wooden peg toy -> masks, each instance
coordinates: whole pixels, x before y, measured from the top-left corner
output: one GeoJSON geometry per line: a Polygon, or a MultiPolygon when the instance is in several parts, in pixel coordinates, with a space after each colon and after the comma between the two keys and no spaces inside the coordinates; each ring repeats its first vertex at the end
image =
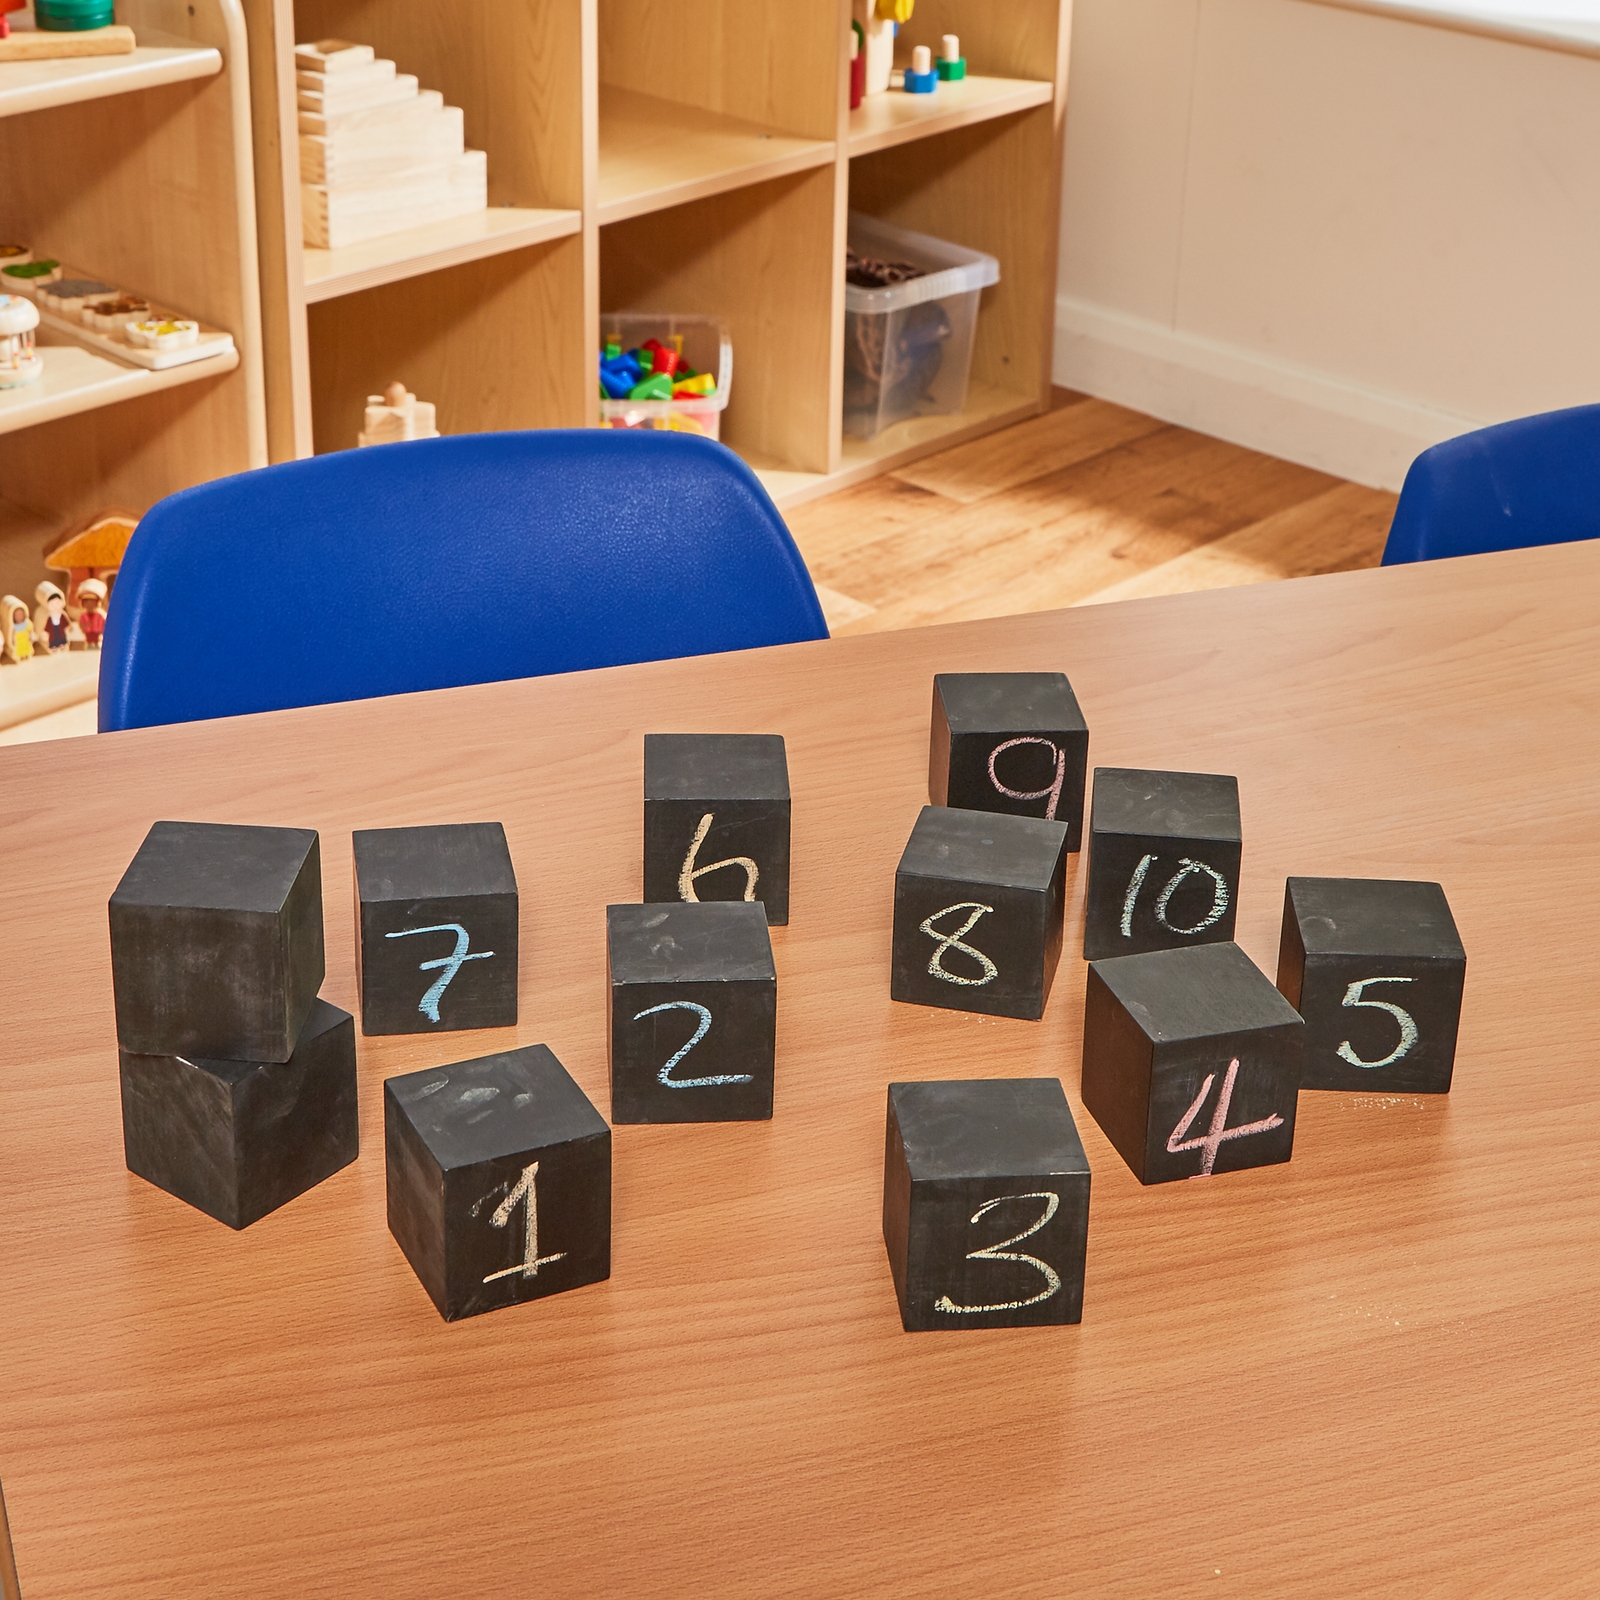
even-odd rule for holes
{"type": "Polygon", "coordinates": [[[967,62],[961,54],[959,39],[956,34],[945,34],[941,36],[939,57],[936,64],[937,75],[943,81],[960,81],[967,76],[967,62]]]}
{"type": "Polygon", "coordinates": [[[368,396],[363,428],[358,438],[358,447],[438,437],[434,404],[420,401],[399,382],[389,384],[382,396],[368,396]]]}
{"type": "Polygon", "coordinates": [[[905,1082],[889,1085],[883,1207],[883,1235],[906,1332],[1074,1324],[1081,1321],[1091,1176],[1089,1165],[1059,1078],[905,1082]]]}
{"type": "Polygon", "coordinates": [[[934,70],[930,48],[924,45],[918,45],[913,48],[911,66],[904,72],[903,87],[906,92],[916,94],[932,94],[938,86],[939,76],[934,70]]]}

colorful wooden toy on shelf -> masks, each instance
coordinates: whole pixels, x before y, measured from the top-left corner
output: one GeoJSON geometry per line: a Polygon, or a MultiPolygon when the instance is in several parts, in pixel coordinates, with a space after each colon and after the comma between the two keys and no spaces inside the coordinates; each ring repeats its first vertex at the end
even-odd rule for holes
{"type": "Polygon", "coordinates": [[[131,54],[137,46],[133,29],[120,25],[108,25],[80,31],[55,31],[42,28],[7,31],[6,19],[0,15],[0,64],[19,62],[131,54]]]}
{"type": "Polygon", "coordinates": [[[44,362],[35,347],[35,332],[40,320],[38,310],[25,298],[9,294],[0,294],[0,389],[16,388],[37,381],[43,374],[44,362]]]}
{"type": "Polygon", "coordinates": [[[464,147],[464,111],[444,104],[440,92],[420,89],[416,76],[397,73],[394,61],[378,60],[372,47],[331,38],[295,47],[304,243],[329,250],[387,234],[482,211],[488,203],[486,154],[464,147]]]}
{"type": "Polygon", "coordinates": [[[66,651],[74,641],[71,637],[76,628],[67,613],[66,596],[58,586],[47,579],[35,587],[36,604],[33,619],[34,638],[40,653],[56,654],[66,651]]]}
{"type": "Polygon", "coordinates": [[[382,396],[369,396],[364,416],[364,426],[358,437],[358,448],[413,440],[437,438],[435,407],[432,403],[422,402],[400,382],[389,383],[382,396]]]}
{"type": "Polygon", "coordinates": [[[79,609],[76,620],[86,648],[98,650],[101,646],[106,620],[105,610],[109,591],[104,579],[91,578],[83,581],[78,588],[79,609]]]}
{"type": "Polygon", "coordinates": [[[61,276],[61,264],[54,258],[34,259],[30,253],[25,253],[22,258],[0,267],[0,286],[12,293],[34,294],[40,285],[54,281],[61,276]]]}
{"type": "Polygon", "coordinates": [[[859,22],[852,20],[851,29],[849,69],[849,106],[852,111],[860,107],[864,96],[865,80],[864,30],[859,22]]]}
{"type": "Polygon", "coordinates": [[[888,91],[893,67],[894,41],[899,26],[910,20],[913,13],[915,0],[853,0],[854,18],[862,33],[863,77],[863,94],[870,95],[888,91]]]}
{"type": "Polygon", "coordinates": [[[107,509],[97,513],[47,542],[43,554],[45,566],[68,577],[66,595],[69,615],[84,603],[81,597],[85,583],[93,581],[100,585],[100,612],[104,613],[110,584],[118,572],[139,519],[134,512],[107,509]]]}
{"type": "Polygon", "coordinates": [[[967,76],[967,66],[965,58],[961,55],[959,37],[953,34],[946,34],[941,37],[939,57],[936,64],[937,76],[942,81],[961,81],[967,76]]]}
{"type": "Polygon", "coordinates": [[[27,0],[0,0],[0,40],[5,40],[11,36],[11,29],[7,14],[8,12],[24,9],[27,0]]]}
{"type": "Polygon", "coordinates": [[[716,380],[710,373],[698,372],[682,357],[682,336],[675,336],[667,345],[653,337],[634,349],[625,351],[615,342],[608,342],[601,351],[599,366],[601,398],[613,400],[659,401],[708,398],[716,394],[716,380]]]}
{"type": "Polygon", "coordinates": [[[3,660],[18,664],[33,657],[32,626],[26,604],[16,595],[0,596],[0,636],[3,640],[3,660]]]}
{"type": "Polygon", "coordinates": [[[937,87],[940,77],[934,70],[931,52],[928,46],[918,45],[913,49],[911,66],[903,74],[903,87],[906,92],[916,94],[932,94],[937,87]]]}
{"type": "Polygon", "coordinates": [[[101,29],[114,24],[114,0],[35,0],[34,7],[35,24],[40,30],[75,33],[101,29]]]}

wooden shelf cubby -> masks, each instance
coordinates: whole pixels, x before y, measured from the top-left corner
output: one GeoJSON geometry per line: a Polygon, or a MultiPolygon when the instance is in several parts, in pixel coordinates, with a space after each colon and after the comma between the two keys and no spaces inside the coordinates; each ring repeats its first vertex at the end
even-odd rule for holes
{"type": "Polygon", "coordinates": [[[973,75],[922,98],[894,91],[848,107],[849,0],[459,0],[244,0],[251,30],[272,456],[281,459],[354,445],[364,397],[397,379],[437,406],[441,432],[593,424],[599,419],[595,367],[600,314],[623,310],[718,314],[731,328],[735,374],[720,437],[758,470],[781,505],[796,502],[1041,410],[1047,404],[1069,0],[919,0],[896,54],[957,32],[973,75]],[[325,36],[368,43],[465,111],[468,146],[487,151],[491,212],[330,252],[301,247],[293,43],[325,36]],[[845,227],[852,207],[997,256],[1002,280],[981,299],[968,404],[960,416],[915,417],[864,443],[842,437],[845,227]]]}
{"type": "Polygon", "coordinates": [[[43,578],[42,540],[77,520],[111,506],[142,511],[167,494],[201,481],[267,463],[246,25],[238,0],[118,0],[118,21],[132,26],[140,44],[130,55],[0,64],[0,235],[232,334],[234,354],[156,372],[82,347],[65,334],[40,329],[45,374],[32,385],[0,393],[1,557],[20,580],[28,566],[43,578]]]}

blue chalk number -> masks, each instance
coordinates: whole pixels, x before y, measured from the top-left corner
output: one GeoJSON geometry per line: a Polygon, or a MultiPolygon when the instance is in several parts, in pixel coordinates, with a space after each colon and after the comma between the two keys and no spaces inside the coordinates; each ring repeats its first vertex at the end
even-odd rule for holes
{"type": "Polygon", "coordinates": [[[445,991],[465,961],[492,958],[494,951],[469,953],[469,936],[467,930],[459,924],[446,924],[402,930],[385,935],[390,939],[430,933],[453,933],[456,937],[455,947],[451,955],[419,963],[419,972],[442,968],[441,974],[423,996],[418,1007],[434,1024],[440,1021],[439,1003],[445,991]]]}

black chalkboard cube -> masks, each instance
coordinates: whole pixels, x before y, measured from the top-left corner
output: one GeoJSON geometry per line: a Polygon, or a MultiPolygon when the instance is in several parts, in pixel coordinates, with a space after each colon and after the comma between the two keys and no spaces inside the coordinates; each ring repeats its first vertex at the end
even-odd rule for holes
{"type": "Polygon", "coordinates": [[[357,963],[363,1034],[372,1036],[515,1026],[517,1020],[518,938],[519,925],[517,884],[502,824],[495,822],[354,831],[353,846],[357,909],[357,963]]]}
{"type": "Polygon", "coordinates": [[[1231,776],[1097,767],[1094,774],[1085,915],[1084,956],[1089,960],[1232,940],[1235,928],[1242,847],[1237,779],[1231,776]]]}
{"type": "Polygon", "coordinates": [[[1150,1184],[1288,1161],[1291,1157],[1305,1034],[1300,1016],[1237,945],[1229,942],[1115,958],[1091,964],[1087,983],[1081,1092],[1084,1104],[1141,1182],[1150,1184]]]}
{"type": "Polygon", "coordinates": [[[692,904],[613,905],[607,908],[611,1114],[613,1124],[706,1122],[768,1119],[773,1113],[776,1004],[776,975],[766,917],[760,906],[736,901],[692,904]]]}
{"type": "Polygon", "coordinates": [[[1278,989],[1306,1020],[1306,1052],[1302,1088],[1405,1094],[1447,1093],[1451,1086],[1466,967],[1466,955],[1442,887],[1434,882],[1354,879],[1288,878],[1278,965],[1278,989]]]}
{"type": "Polygon", "coordinates": [[[1067,827],[1062,822],[929,806],[923,808],[898,865],[895,882],[891,998],[912,1003],[1034,1020],[1042,1017],[1062,947],[1067,827]]]}
{"type": "Polygon", "coordinates": [[[356,1160],[359,1151],[355,1028],[351,1015],[318,998],[287,1063],[265,1063],[119,1051],[125,1158],[129,1170],[233,1229],[244,1229],[356,1160]]]}
{"type": "Polygon", "coordinates": [[[132,1053],[278,1063],[289,1062],[325,975],[319,835],[306,829],[161,821],[154,823],[109,901],[113,987],[119,1044],[132,1053]]]}
{"type": "Polygon", "coordinates": [[[791,801],[784,739],[778,735],[646,734],[644,741],[644,901],[649,902],[761,901],[770,925],[786,925],[789,919],[791,801]]]}
{"type": "Polygon", "coordinates": [[[884,1236],[905,1331],[1075,1324],[1081,1321],[1090,1189],[1090,1167],[1058,1078],[892,1083],[888,1091],[883,1217],[884,1236]]]}
{"type": "Polygon", "coordinates": [[[1066,674],[1057,672],[937,674],[934,679],[930,748],[929,798],[933,804],[973,810],[1040,817],[1067,824],[1069,853],[1081,848],[1088,728],[1066,674]]]}
{"type": "Polygon", "coordinates": [[[384,1096],[388,1226],[441,1315],[449,1322],[604,1280],[610,1276],[611,1202],[611,1130],[548,1046],[537,1045],[385,1080],[384,1096]]]}

